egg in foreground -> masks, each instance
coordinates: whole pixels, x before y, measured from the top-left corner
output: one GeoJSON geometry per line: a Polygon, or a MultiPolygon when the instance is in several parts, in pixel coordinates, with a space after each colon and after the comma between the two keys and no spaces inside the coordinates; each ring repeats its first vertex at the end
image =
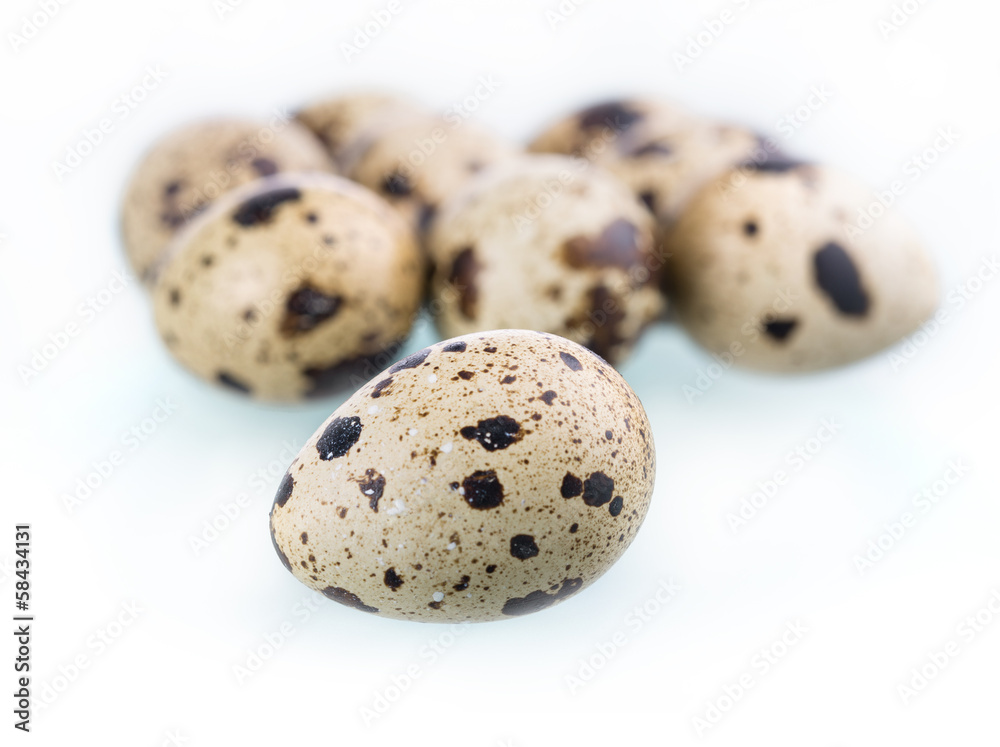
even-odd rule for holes
{"type": "Polygon", "coordinates": [[[554,335],[520,330],[505,330],[467,335],[438,343],[394,364],[352,395],[310,438],[280,483],[269,522],[274,546],[284,565],[304,584],[345,605],[390,618],[434,622],[488,621],[520,616],[550,607],[580,591],[601,576],[627,550],[646,514],[654,485],[655,459],[651,429],[639,398],[609,364],[583,347],[554,335]]]}

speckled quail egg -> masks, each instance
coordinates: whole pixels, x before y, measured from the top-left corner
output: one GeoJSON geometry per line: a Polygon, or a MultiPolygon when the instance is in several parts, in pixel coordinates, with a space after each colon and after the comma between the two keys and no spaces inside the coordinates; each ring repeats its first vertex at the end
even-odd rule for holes
{"type": "Polygon", "coordinates": [[[297,113],[296,119],[312,131],[323,143],[336,166],[342,171],[356,158],[355,150],[369,131],[383,123],[414,116],[422,111],[416,104],[403,97],[382,93],[354,93],[323,100],[306,107],[297,113]]]}
{"type": "Polygon", "coordinates": [[[767,143],[750,131],[734,126],[700,121],[677,125],[651,119],[637,125],[619,138],[613,156],[597,159],[600,163],[626,183],[654,214],[660,226],[670,226],[690,199],[710,181],[733,167],[756,160],[762,162],[774,159],[777,152],[769,148],[767,143]]]}
{"type": "Polygon", "coordinates": [[[378,193],[398,209],[420,236],[429,228],[441,203],[479,172],[494,164],[503,162],[521,153],[520,149],[510,144],[474,122],[453,118],[417,115],[408,117],[399,117],[369,129],[365,136],[365,142],[357,148],[358,158],[344,170],[346,175],[378,193]]]}
{"type": "Polygon", "coordinates": [[[151,269],[177,231],[224,193],[261,177],[287,171],[332,171],[332,166],[322,146],[310,132],[298,124],[277,117],[269,121],[237,120],[224,119],[201,122],[184,127],[168,135],[155,144],[132,174],[123,198],[121,224],[124,246],[133,270],[148,283],[151,269]]]}
{"type": "Polygon", "coordinates": [[[777,372],[807,371],[845,364],[880,351],[913,331],[934,312],[939,300],[938,283],[932,261],[917,234],[897,212],[887,209],[868,228],[859,228],[858,216],[866,213],[876,200],[872,189],[830,168],[789,161],[730,171],[705,188],[688,206],[667,239],[668,257],[666,286],[679,322],[707,349],[732,356],[737,364],[777,372]]]}
{"type": "Polygon", "coordinates": [[[562,120],[539,136],[530,147],[532,151],[571,154],[585,154],[587,158],[606,168],[627,184],[655,215],[660,226],[670,226],[685,205],[705,184],[726,171],[745,162],[764,162],[779,157],[776,144],[762,139],[749,130],[685,114],[662,102],[638,100],[601,104],[562,120]]]}
{"type": "Polygon", "coordinates": [[[282,563],[302,583],[347,606],[386,617],[429,622],[490,621],[528,614],[554,605],[594,582],[625,552],[646,515],[654,483],[655,459],[651,429],[639,399],[615,370],[581,346],[555,336],[522,330],[502,330],[468,335],[436,344],[395,363],[352,395],[311,437],[281,480],[270,517],[271,538],[282,563]]]}
{"type": "Polygon", "coordinates": [[[423,296],[424,261],[407,226],[385,202],[366,189],[339,177],[319,174],[287,174],[260,180],[224,197],[188,226],[168,249],[153,291],[155,318],[160,334],[175,357],[186,367],[206,379],[265,400],[291,400],[324,394],[353,382],[353,389],[379,369],[370,359],[396,347],[408,333],[423,296]]]}
{"type": "Polygon", "coordinates": [[[689,121],[693,118],[682,110],[667,102],[655,99],[634,98],[602,101],[560,118],[542,131],[529,145],[529,151],[577,156],[592,160],[603,157],[609,150],[613,154],[616,141],[634,127],[652,118],[665,124],[670,123],[679,124],[689,121]]]}
{"type": "Polygon", "coordinates": [[[443,337],[497,328],[530,328],[563,336],[585,345],[614,364],[624,360],[645,327],[658,316],[662,306],[656,275],[662,262],[654,245],[652,217],[621,182],[582,159],[558,156],[527,156],[482,176],[443,206],[427,244],[435,269],[432,310],[443,337]]]}

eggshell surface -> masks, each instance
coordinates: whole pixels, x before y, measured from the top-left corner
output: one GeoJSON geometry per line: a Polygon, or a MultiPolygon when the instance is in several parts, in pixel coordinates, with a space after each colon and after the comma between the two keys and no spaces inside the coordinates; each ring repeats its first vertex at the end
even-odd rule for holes
{"type": "Polygon", "coordinates": [[[521,150],[475,122],[452,120],[444,117],[418,116],[398,117],[371,129],[357,149],[359,154],[355,162],[346,168],[346,175],[376,192],[397,209],[419,235],[430,229],[441,203],[482,170],[520,154],[521,150]]]}
{"type": "Polygon", "coordinates": [[[204,211],[222,195],[254,180],[283,172],[302,171],[330,172],[333,168],[320,142],[302,125],[276,117],[270,121],[220,119],[194,123],[166,135],[150,149],[132,175],[123,198],[122,213],[122,237],[132,269],[148,284],[152,279],[151,270],[160,260],[163,252],[179,230],[204,211]]]}
{"type": "Polygon", "coordinates": [[[389,205],[364,188],[332,175],[296,174],[263,179],[229,195],[189,226],[168,250],[152,294],[157,327],[169,350],[184,366],[205,379],[260,399],[291,401],[357,387],[385,364],[374,365],[371,359],[396,348],[409,331],[423,295],[425,265],[410,231],[389,205]]]}
{"type": "Polygon", "coordinates": [[[660,226],[669,227],[690,199],[707,183],[722,173],[745,162],[764,161],[777,157],[776,146],[763,140],[747,129],[688,114],[662,101],[647,99],[608,101],[589,107],[558,121],[540,134],[530,146],[531,151],[582,156],[607,169],[629,186],[633,192],[655,215],[660,226]]]}
{"type": "Polygon", "coordinates": [[[354,151],[367,133],[381,122],[414,116],[421,111],[417,105],[405,98],[385,93],[373,92],[348,94],[319,101],[308,106],[297,113],[296,120],[309,128],[323,143],[339,171],[345,170],[355,157],[354,151]]]}
{"type": "Polygon", "coordinates": [[[886,210],[864,230],[853,223],[874,201],[873,189],[834,169],[786,160],[731,171],[704,189],[690,204],[667,239],[668,259],[665,286],[679,321],[696,340],[713,352],[732,356],[736,364],[773,372],[802,372],[843,365],[875,353],[917,329],[933,313],[939,301],[939,284],[931,258],[916,232],[896,210],[886,210]]]}
{"type": "Polygon", "coordinates": [[[615,365],[627,357],[642,332],[658,315],[663,307],[656,274],[664,262],[655,244],[652,218],[624,185],[604,170],[570,157],[535,155],[500,166],[467,186],[444,205],[427,242],[435,270],[432,293],[439,311],[435,319],[443,337],[499,328],[529,328],[560,335],[584,345],[615,365]]]}
{"type": "Polygon", "coordinates": [[[646,515],[654,483],[655,459],[651,430],[641,403],[621,376],[598,356],[563,338],[519,329],[466,335],[434,345],[396,363],[352,395],[312,436],[282,479],[271,514],[271,535],[280,560],[302,583],[347,606],[386,617],[431,622],[489,621],[519,616],[550,607],[583,589],[604,573],[626,550],[646,515]]]}
{"type": "Polygon", "coordinates": [[[590,160],[613,155],[615,141],[633,129],[651,120],[679,125],[692,120],[692,116],[669,102],[648,98],[629,98],[600,101],[566,115],[553,122],[537,135],[528,147],[531,152],[581,156],[590,160]]]}

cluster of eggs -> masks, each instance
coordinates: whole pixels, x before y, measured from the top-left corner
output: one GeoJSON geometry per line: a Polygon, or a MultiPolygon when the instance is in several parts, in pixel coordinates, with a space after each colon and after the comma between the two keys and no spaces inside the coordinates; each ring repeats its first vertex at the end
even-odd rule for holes
{"type": "Polygon", "coordinates": [[[442,337],[503,328],[536,329],[581,343],[614,364],[624,360],[646,326],[662,317],[667,300],[677,321],[713,353],[734,353],[738,364],[771,371],[806,371],[848,363],[890,345],[918,327],[937,306],[938,286],[929,255],[901,217],[890,210],[862,231],[849,222],[871,199],[871,190],[832,168],[788,159],[772,142],[744,129],[698,118],[657,100],[626,100],[592,106],[554,123],[523,150],[469,121],[452,121],[392,95],[347,95],[304,108],[292,122],[211,121],[184,128],[159,142],[136,170],[123,200],[123,237],[132,266],[152,287],[158,329],[175,357],[201,376],[264,399],[291,400],[327,392],[361,371],[363,382],[390,361],[427,297],[442,337]]]}
{"type": "Polygon", "coordinates": [[[468,121],[452,121],[392,95],[347,95],[303,109],[292,122],[213,121],[182,129],[157,144],[136,171],[124,197],[123,236],[130,262],[151,289],[157,328],[174,357],[198,375],[256,398],[287,402],[349,387],[356,391],[315,433],[283,477],[270,516],[271,537],[280,560],[299,580],[336,601],[383,617],[444,622],[499,619],[533,612],[563,600],[602,575],[629,545],[650,506],[656,459],[649,422],[637,397],[614,368],[670,304],[675,318],[703,346],[749,367],[780,372],[808,371],[858,360],[902,338],[932,314],[939,296],[935,272],[921,243],[900,216],[888,212],[863,231],[849,228],[849,217],[870,200],[870,190],[831,168],[789,159],[772,142],[744,129],[698,118],[656,100],[626,100],[592,106],[552,124],[525,150],[468,121]],[[425,301],[444,341],[391,364],[425,301]]]}

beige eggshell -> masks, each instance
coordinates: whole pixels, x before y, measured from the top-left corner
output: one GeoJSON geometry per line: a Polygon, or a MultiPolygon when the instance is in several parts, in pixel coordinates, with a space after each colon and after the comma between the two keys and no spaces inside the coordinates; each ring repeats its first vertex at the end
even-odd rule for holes
{"type": "Polygon", "coordinates": [[[418,105],[403,97],[384,93],[351,93],[319,101],[304,108],[296,114],[296,119],[314,133],[325,145],[331,158],[341,172],[357,158],[356,149],[371,130],[400,119],[406,119],[423,113],[418,105]]]}
{"type": "Polygon", "coordinates": [[[665,102],[645,99],[606,102],[590,107],[560,120],[537,137],[529,148],[536,152],[548,152],[582,156],[607,169],[629,186],[654,214],[660,227],[670,227],[689,200],[710,181],[731,168],[749,161],[765,161],[778,157],[776,144],[765,141],[749,130],[688,114],[665,102]]]}
{"type": "Polygon", "coordinates": [[[735,169],[708,186],[691,202],[668,237],[667,290],[680,323],[708,350],[732,356],[737,364],[766,371],[801,372],[847,364],[886,348],[919,327],[934,311],[939,301],[939,285],[931,257],[914,231],[896,210],[887,210],[864,232],[855,227],[859,213],[876,201],[873,189],[831,168],[790,162],[774,163],[757,168],[735,169]]]}
{"type": "Polygon", "coordinates": [[[734,167],[755,159],[763,161],[775,157],[757,135],[743,128],[703,121],[691,121],[681,124],[652,118],[643,121],[622,135],[616,143],[616,148],[598,161],[627,184],[655,215],[660,226],[669,227],[690,200],[710,181],[734,167]]]}
{"type": "Polygon", "coordinates": [[[124,246],[133,270],[148,284],[151,280],[151,270],[177,231],[223,194],[261,177],[289,171],[332,171],[332,166],[322,146],[310,132],[294,122],[276,118],[269,121],[219,119],[188,125],[165,136],[150,149],[132,175],[123,196],[121,227],[124,246]]]}
{"type": "Polygon", "coordinates": [[[641,403],[622,377],[598,357],[566,339],[530,331],[502,330],[465,336],[433,345],[398,362],[357,391],[310,438],[281,482],[271,514],[271,535],[280,560],[302,583],[343,604],[385,617],[430,622],[490,621],[528,614],[559,602],[595,581],[624,553],[646,515],[654,483],[655,461],[652,433],[641,403]]]}
{"type": "Polygon", "coordinates": [[[655,119],[664,125],[672,124],[676,126],[692,120],[691,116],[671,103],[654,99],[632,98],[628,99],[602,101],[564,116],[547,126],[529,145],[529,151],[537,153],[550,153],[583,157],[588,159],[605,161],[613,159],[617,140],[635,127],[650,119],[655,119]]]}
{"type": "Polygon", "coordinates": [[[483,175],[442,207],[427,245],[435,267],[433,312],[442,335],[448,337],[473,331],[504,328],[531,328],[560,335],[587,346],[614,364],[626,358],[644,328],[658,315],[663,305],[655,277],[662,262],[654,245],[652,218],[624,185],[604,171],[577,157],[529,155],[483,175]]]}
{"type": "Polygon", "coordinates": [[[349,177],[373,190],[395,207],[420,236],[429,228],[441,203],[461,188],[474,176],[484,169],[520,154],[521,150],[474,122],[453,117],[422,116],[398,117],[373,129],[366,134],[364,143],[357,148],[358,157],[344,171],[349,177]]]}
{"type": "Polygon", "coordinates": [[[203,378],[266,400],[293,400],[325,394],[350,382],[354,388],[381,368],[371,360],[387,351],[394,353],[409,331],[423,295],[425,265],[409,229],[389,206],[369,191],[340,177],[317,174],[287,174],[260,180],[227,195],[185,229],[169,247],[152,294],[158,331],[176,359],[203,378]]]}

